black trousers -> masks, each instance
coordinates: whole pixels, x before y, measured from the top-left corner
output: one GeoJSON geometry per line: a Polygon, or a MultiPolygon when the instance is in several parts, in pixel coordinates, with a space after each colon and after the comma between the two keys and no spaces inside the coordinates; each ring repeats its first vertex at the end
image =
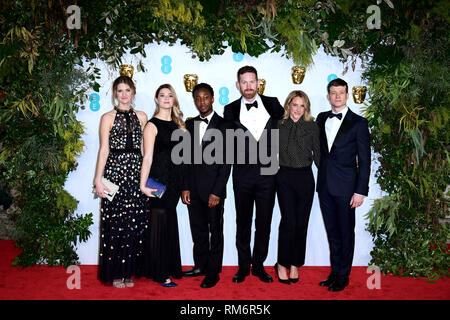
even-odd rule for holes
{"type": "Polygon", "coordinates": [[[305,259],[307,232],[310,214],[314,196],[314,179],[311,166],[301,168],[280,167],[276,177],[277,189],[277,194],[281,217],[279,228],[278,243],[278,252],[277,263],[287,268],[294,266],[299,267],[304,265],[305,259]]]}
{"type": "Polygon", "coordinates": [[[218,205],[212,208],[208,208],[208,203],[191,194],[191,203],[188,207],[189,216],[191,231],[193,242],[193,255],[195,266],[208,274],[216,274],[221,272],[222,266],[224,242],[223,229],[224,199],[221,199],[218,205]]]}
{"type": "Polygon", "coordinates": [[[330,253],[330,262],[332,271],[340,276],[347,277],[350,275],[354,252],[355,236],[354,227],[355,229],[355,208],[351,208],[350,203],[352,195],[345,197],[332,196],[325,187],[319,193],[320,206],[327,234],[330,253]]]}
{"type": "Polygon", "coordinates": [[[233,177],[233,186],[235,199],[236,217],[236,245],[238,253],[238,260],[239,270],[244,273],[249,273],[251,264],[254,270],[259,271],[263,269],[263,264],[268,254],[268,250],[273,210],[275,199],[275,175],[261,175],[258,167],[255,171],[246,171],[234,172],[233,177]],[[253,254],[250,247],[254,207],[256,207],[255,220],[255,230],[253,254]]]}

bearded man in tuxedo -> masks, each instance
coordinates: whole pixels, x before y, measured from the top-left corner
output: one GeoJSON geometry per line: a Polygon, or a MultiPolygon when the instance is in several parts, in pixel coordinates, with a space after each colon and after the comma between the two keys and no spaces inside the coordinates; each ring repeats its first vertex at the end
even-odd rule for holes
{"type": "Polygon", "coordinates": [[[267,257],[273,209],[275,200],[275,172],[268,173],[263,171],[269,167],[261,155],[261,148],[276,156],[278,145],[274,146],[271,140],[272,130],[277,128],[278,122],[284,114],[284,110],[276,97],[269,97],[258,94],[259,81],[256,68],[250,66],[244,66],[238,70],[236,86],[242,96],[224,107],[224,119],[232,123],[235,131],[243,133],[246,137],[244,148],[235,151],[235,155],[244,155],[245,161],[234,160],[233,169],[233,184],[236,214],[236,245],[238,253],[238,271],[233,278],[233,282],[243,282],[250,272],[264,282],[273,282],[272,278],[264,269],[264,262],[267,257]],[[254,207],[255,207],[255,231],[253,253],[250,249],[252,222],[254,207]]]}

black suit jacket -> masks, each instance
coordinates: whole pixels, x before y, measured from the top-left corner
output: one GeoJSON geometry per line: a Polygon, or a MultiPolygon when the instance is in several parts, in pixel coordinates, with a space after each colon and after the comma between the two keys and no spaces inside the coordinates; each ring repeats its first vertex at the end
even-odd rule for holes
{"type": "MultiPolygon", "coordinates": [[[[270,116],[265,128],[268,130],[267,141],[267,150],[271,151],[271,129],[278,129],[278,122],[282,117],[284,113],[284,109],[281,105],[276,97],[268,97],[260,94],[261,101],[263,102],[264,107],[270,116]]],[[[249,130],[240,122],[241,98],[234,101],[224,107],[224,119],[232,123],[234,129],[241,129],[245,131],[249,130]]],[[[233,176],[241,176],[242,173],[248,173],[253,171],[250,167],[256,170],[254,172],[260,172],[259,167],[270,166],[268,165],[261,165],[259,159],[259,143],[258,145],[257,156],[258,160],[256,165],[248,165],[249,154],[248,141],[245,148],[246,156],[245,154],[246,164],[240,165],[241,164],[235,165],[233,172],[233,176]]],[[[234,164],[238,162],[236,157],[238,153],[236,149],[237,144],[235,139],[235,155],[234,164]]]]}
{"type": "Polygon", "coordinates": [[[370,145],[370,136],[367,120],[348,109],[348,111],[342,123],[332,146],[331,151],[328,150],[328,146],[325,128],[325,122],[332,111],[323,112],[318,115],[316,121],[320,130],[320,148],[321,156],[320,165],[318,172],[317,191],[320,192],[326,188],[332,196],[346,196],[350,197],[355,193],[367,196],[368,194],[371,158],[370,145]]]}
{"type": "MultiPolygon", "coordinates": [[[[191,160],[190,164],[185,164],[183,167],[185,171],[185,176],[182,190],[189,190],[191,194],[191,197],[199,196],[203,201],[207,202],[210,194],[214,194],[222,199],[226,198],[226,187],[231,169],[231,165],[225,163],[226,155],[223,153],[223,163],[206,164],[202,155],[202,163],[198,164],[194,164],[194,145],[199,142],[195,140],[194,133],[194,126],[197,125],[200,120],[200,115],[186,121],[186,126],[191,138],[191,160]]],[[[200,149],[202,152],[210,144],[214,141],[206,141],[208,138],[208,130],[213,129],[218,129],[222,133],[223,139],[223,144],[224,148],[220,152],[225,152],[225,130],[231,126],[221,117],[215,112],[209,123],[203,139],[202,145],[200,149]]]]}

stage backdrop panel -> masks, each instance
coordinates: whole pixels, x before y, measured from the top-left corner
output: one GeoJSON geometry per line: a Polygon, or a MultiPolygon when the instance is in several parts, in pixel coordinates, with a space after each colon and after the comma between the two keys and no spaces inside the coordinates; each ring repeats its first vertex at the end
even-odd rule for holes
{"type": "MultiPolygon", "coordinates": [[[[311,101],[311,113],[315,117],[321,112],[331,109],[326,98],[326,86],[331,79],[340,77],[348,82],[350,97],[347,105],[355,112],[360,114],[361,104],[355,104],[351,97],[351,87],[362,84],[360,67],[342,76],[343,65],[337,58],[327,56],[321,49],[314,59],[314,65],[308,68],[303,84],[294,84],[291,79],[291,69],[295,64],[278,53],[266,53],[256,58],[245,55],[234,53],[229,48],[222,56],[215,56],[209,61],[201,62],[197,59],[192,59],[188,48],[180,44],[170,46],[166,44],[152,44],[146,46],[147,57],[142,60],[147,70],[146,72],[137,72],[136,67],[139,59],[130,55],[124,58],[124,63],[131,64],[135,67],[134,78],[137,89],[135,104],[136,109],[144,111],[150,119],[155,111],[154,93],[162,83],[170,83],[176,91],[184,118],[198,115],[191,92],[186,92],[183,81],[184,74],[196,73],[200,82],[206,82],[214,88],[215,94],[214,110],[222,116],[224,105],[239,98],[240,94],[235,85],[237,69],[245,65],[252,65],[257,69],[259,78],[266,79],[265,95],[277,97],[282,105],[290,91],[300,89],[307,93],[311,101]]],[[[112,82],[119,74],[100,62],[96,64],[101,70],[102,77],[99,81],[101,87],[97,97],[98,104],[88,102],[85,109],[78,113],[77,118],[83,123],[85,130],[83,138],[85,145],[84,151],[79,158],[77,169],[69,175],[65,187],[79,202],[76,214],[93,213],[94,223],[90,228],[92,234],[88,241],[77,246],[81,264],[98,264],[99,224],[99,199],[93,199],[92,187],[99,145],[99,126],[101,115],[112,109],[111,96],[112,82]]],[[[356,240],[353,264],[360,266],[368,265],[373,244],[369,233],[365,230],[366,222],[364,216],[370,208],[374,199],[381,197],[381,193],[374,176],[376,170],[375,157],[372,156],[373,161],[369,195],[362,206],[356,210],[356,225],[355,232],[356,240]]],[[[329,266],[329,252],[326,234],[320,210],[318,198],[316,193],[309,223],[305,266],[329,266]]],[[[235,245],[236,221],[232,180],[231,175],[227,186],[228,196],[225,202],[224,227],[224,265],[237,265],[237,253],[235,245]]],[[[193,265],[191,236],[187,208],[181,201],[177,206],[182,265],[193,265]]],[[[272,221],[269,251],[265,264],[269,266],[276,263],[278,231],[280,211],[276,200],[272,221]]],[[[317,170],[313,164],[314,177],[317,178],[317,170]]],[[[253,226],[252,243],[254,231],[253,226]]]]}

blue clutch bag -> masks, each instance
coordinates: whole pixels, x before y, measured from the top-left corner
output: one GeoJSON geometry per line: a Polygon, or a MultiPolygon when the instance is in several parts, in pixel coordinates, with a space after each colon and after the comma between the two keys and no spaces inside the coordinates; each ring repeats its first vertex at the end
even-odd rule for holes
{"type": "Polygon", "coordinates": [[[165,192],[167,188],[165,185],[152,179],[153,178],[148,178],[147,182],[146,183],[146,187],[149,188],[153,189],[157,189],[157,191],[152,192],[156,197],[161,198],[165,192]]]}

